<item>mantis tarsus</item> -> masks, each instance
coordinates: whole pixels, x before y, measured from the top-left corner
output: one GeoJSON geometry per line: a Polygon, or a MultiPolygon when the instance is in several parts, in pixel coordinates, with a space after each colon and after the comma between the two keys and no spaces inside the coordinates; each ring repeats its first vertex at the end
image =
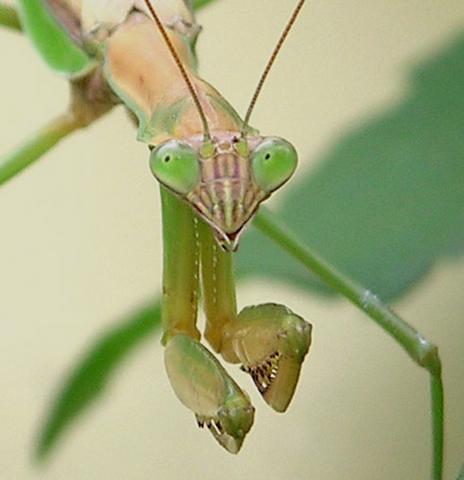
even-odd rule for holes
{"type": "MultiPolygon", "coordinates": [[[[137,20],[143,17],[143,21],[137,24],[137,28],[144,28],[144,38],[151,41],[138,42],[136,37],[127,33],[132,26],[126,17],[119,28],[107,38],[104,30],[95,29],[91,22],[91,16],[86,17],[89,24],[87,28],[90,36],[85,38],[85,46],[88,51],[97,52],[96,56],[105,60],[105,67],[103,71],[103,79],[107,80],[118,97],[124,100],[129,109],[139,118],[139,139],[154,145],[164,142],[168,137],[178,135],[176,122],[172,122],[172,114],[178,119],[182,115],[182,136],[196,135],[190,144],[180,153],[187,156],[192,155],[192,147],[207,158],[211,153],[211,143],[203,142],[202,132],[204,128],[187,89],[166,50],[146,13],[132,12],[132,20],[137,15],[137,20]],[[159,106],[155,112],[146,97],[137,95],[144,91],[131,74],[143,66],[148,66],[155,62],[158,68],[162,65],[167,78],[158,78],[151,79],[153,88],[158,91],[165,91],[174,84],[179,88],[177,95],[187,100],[183,103],[166,103],[159,106]],[[113,46],[115,54],[114,61],[132,61],[132,68],[119,70],[108,68],[113,46]],[[118,52],[122,52],[117,44],[118,40],[127,50],[127,44],[137,54],[127,58],[118,57],[118,52]],[[103,52],[95,48],[95,42],[99,42],[98,34],[103,34],[105,45],[111,46],[103,52]],[[153,129],[151,122],[153,113],[156,113],[156,125],[161,128],[153,129]],[[147,50],[147,44],[154,46],[147,50]]],[[[424,343],[414,330],[398,322],[397,317],[380,303],[375,296],[365,295],[364,290],[355,287],[306,251],[297,241],[291,241],[288,234],[276,225],[268,215],[264,214],[257,218],[257,223],[274,238],[318,273],[330,284],[334,286],[356,303],[361,306],[372,316],[404,346],[414,359],[430,370],[434,376],[435,385],[439,376],[439,361],[434,348],[429,343],[424,343]]],[[[230,254],[221,252],[214,241],[211,231],[202,221],[197,221],[184,204],[167,192],[163,192],[164,210],[175,209],[176,216],[165,215],[165,228],[166,242],[165,255],[169,258],[169,247],[173,245],[173,228],[179,228],[180,224],[186,232],[190,229],[190,238],[187,234],[181,238],[198,239],[201,246],[201,254],[203,261],[203,285],[211,284],[212,288],[204,290],[212,293],[222,280],[226,296],[217,295],[217,299],[222,299],[224,305],[213,298],[208,299],[205,294],[205,307],[213,312],[209,317],[215,319],[217,315],[215,309],[219,303],[221,312],[228,311],[229,315],[234,316],[234,301],[230,275],[230,254]],[[224,272],[224,279],[210,273],[222,263],[220,272],[224,272]],[[172,226],[171,220],[182,223],[172,226]]],[[[75,101],[73,111],[73,116],[67,117],[68,127],[64,129],[65,121],[59,120],[56,125],[63,128],[57,132],[53,131],[57,140],[74,129],[85,125],[110,108],[115,100],[111,92],[105,89],[106,85],[101,76],[87,73],[80,80],[74,82],[75,101]],[[111,102],[94,102],[107,95],[111,98],[111,102]],[[89,93],[93,95],[91,104],[87,103],[89,93]],[[83,93],[88,96],[83,99],[78,96],[83,93]]],[[[229,148],[235,145],[236,149],[243,152],[247,149],[253,152],[258,145],[241,141],[241,133],[246,133],[251,140],[252,136],[252,131],[240,132],[242,124],[235,115],[232,110],[219,96],[215,97],[216,92],[204,84],[200,88],[196,85],[199,90],[208,91],[212,98],[218,100],[215,113],[224,114],[222,120],[228,123],[227,130],[236,130],[239,135],[227,137],[229,148]]],[[[182,269],[181,274],[185,274],[190,282],[184,282],[182,286],[182,298],[189,299],[189,304],[181,305],[176,303],[172,308],[189,313],[178,315],[184,319],[194,314],[190,300],[196,295],[185,295],[188,291],[195,293],[196,289],[195,269],[198,262],[198,252],[195,252],[195,242],[188,241],[186,247],[191,250],[189,256],[190,265],[181,265],[182,269]]],[[[188,46],[189,42],[194,42],[196,31],[194,22],[190,20],[181,24],[174,25],[167,21],[170,26],[170,35],[176,43],[177,50],[186,56],[183,63],[187,64],[193,57],[188,46]],[[179,38],[174,32],[178,29],[179,38]]],[[[173,144],[167,143],[152,152],[152,165],[155,175],[162,176],[165,184],[172,190],[184,190],[186,186],[174,184],[169,176],[169,172],[162,172],[159,160],[173,144]]],[[[11,162],[6,161],[0,168],[3,181],[15,173],[26,163],[22,157],[23,163],[13,161],[21,156],[16,155],[11,162]]],[[[221,323],[210,325],[207,331],[207,338],[216,349],[221,349],[219,345],[223,337],[220,333],[221,323]]],[[[226,437],[221,437],[221,432],[213,430],[214,434],[232,450],[238,449],[243,439],[241,435],[230,435],[226,437]]],[[[182,348],[190,348],[191,344],[187,338],[178,336],[180,340],[168,340],[167,351],[176,353],[182,348]],[[181,340],[189,344],[175,348],[175,344],[180,344],[181,340]]],[[[176,331],[187,331],[194,337],[198,335],[191,321],[177,326],[164,337],[166,342],[176,331]]],[[[236,237],[224,235],[224,231],[216,229],[216,236],[230,249],[234,249],[236,237]]],[[[209,355],[201,353],[199,362],[212,362],[214,366],[209,367],[209,376],[216,367],[215,361],[209,355]]],[[[42,137],[43,152],[53,144],[50,133],[46,132],[42,137]]],[[[165,271],[166,284],[173,280],[168,274],[174,270],[168,267],[165,271]]],[[[218,124],[209,121],[213,137],[218,124]]],[[[206,383],[215,382],[217,377],[213,373],[206,383]]],[[[29,152],[37,147],[33,141],[33,148],[26,147],[22,152],[29,152]]],[[[244,411],[251,412],[249,406],[239,394],[245,405],[244,411]]],[[[31,8],[29,2],[22,2],[24,10],[31,8]]],[[[166,323],[170,323],[169,319],[170,315],[165,308],[165,314],[166,323]]],[[[267,333],[272,333],[269,325],[261,330],[267,333]]],[[[171,2],[182,8],[183,2],[171,2]]],[[[34,29],[34,25],[29,25],[29,34],[34,29]]],[[[245,365],[245,369],[250,369],[254,364],[245,365]]],[[[442,468],[436,464],[435,473],[442,468]]],[[[200,93],[200,100],[206,104],[205,100],[200,93]]],[[[219,376],[223,382],[223,374],[221,370],[219,376]]],[[[434,388],[435,393],[440,392],[440,388],[434,388]]],[[[173,358],[172,362],[176,362],[176,356],[172,354],[173,358]]],[[[193,172],[193,178],[197,174],[194,167],[193,172]]],[[[175,237],[174,242],[179,242],[180,238],[175,237]]],[[[188,399],[184,399],[187,404],[190,398],[187,392],[188,399]]],[[[34,159],[34,153],[27,158],[34,159]]],[[[212,218],[205,218],[211,224],[212,218]]],[[[248,319],[242,317],[245,325],[248,319]]],[[[241,335],[234,332],[232,337],[241,335]]],[[[287,396],[287,401],[291,396],[291,391],[287,396]]],[[[243,422],[250,424],[249,418],[243,422]]],[[[435,425],[440,429],[440,421],[435,425]]],[[[206,116],[211,115],[207,108],[206,116]]],[[[221,387],[216,387],[215,392],[219,391],[221,387]]],[[[48,2],[52,5],[60,2],[48,2]]],[[[92,73],[99,72],[98,67],[92,73]]],[[[180,369],[174,368],[174,374],[180,369]]],[[[226,401],[222,396],[220,402],[226,401]]],[[[165,13],[160,10],[161,17],[165,13]]],[[[180,396],[184,396],[182,392],[178,392],[180,396]]],[[[272,147],[275,141],[271,140],[272,147]]],[[[440,451],[439,441],[437,447],[440,451]]],[[[172,97],[167,100],[172,102],[172,97]]],[[[126,4],[132,2],[120,2],[126,4]]],[[[182,385],[179,389],[185,389],[182,385]]]]}

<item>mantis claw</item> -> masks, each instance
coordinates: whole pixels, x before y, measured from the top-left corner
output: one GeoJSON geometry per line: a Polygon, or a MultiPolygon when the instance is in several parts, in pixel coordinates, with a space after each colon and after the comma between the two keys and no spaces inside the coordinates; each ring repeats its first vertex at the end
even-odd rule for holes
{"type": "Polygon", "coordinates": [[[246,373],[250,374],[254,382],[260,393],[264,396],[271,386],[277,375],[279,368],[280,353],[276,351],[270,354],[267,359],[257,365],[251,366],[242,365],[240,369],[246,373]]]}
{"type": "Polygon", "coordinates": [[[263,398],[273,409],[279,412],[285,412],[294,394],[299,377],[302,363],[310,348],[312,326],[285,306],[274,304],[264,304],[243,309],[236,322],[230,322],[225,329],[225,353],[229,358],[234,354],[242,364],[241,369],[250,375],[263,398]]]}
{"type": "Polygon", "coordinates": [[[219,444],[231,453],[238,453],[248,432],[252,426],[254,418],[254,409],[247,396],[227,373],[214,356],[202,345],[196,340],[184,334],[178,334],[170,339],[165,349],[165,362],[168,375],[172,386],[179,400],[188,408],[195,413],[197,423],[200,428],[207,427],[219,444]]]}
{"type": "MultiPolygon", "coordinates": [[[[242,445],[244,439],[247,432],[243,429],[239,429],[235,434],[225,430],[225,427],[219,418],[211,418],[203,420],[198,420],[199,417],[197,416],[198,427],[202,428],[206,426],[218,443],[230,453],[238,453],[242,445]]],[[[254,409],[250,406],[247,410],[246,414],[252,418],[254,414],[254,409]]],[[[249,428],[245,425],[246,428],[249,428]]]]}

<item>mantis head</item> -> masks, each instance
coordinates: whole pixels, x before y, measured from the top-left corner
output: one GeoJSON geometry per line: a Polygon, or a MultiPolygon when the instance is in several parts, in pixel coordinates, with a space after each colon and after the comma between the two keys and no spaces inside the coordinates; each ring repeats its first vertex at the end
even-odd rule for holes
{"type": "Polygon", "coordinates": [[[192,137],[186,140],[171,140],[164,142],[151,151],[150,167],[153,174],[163,186],[189,203],[202,219],[212,227],[219,245],[227,251],[233,251],[237,248],[240,235],[256,212],[260,204],[290,179],[297,166],[297,154],[295,148],[287,141],[278,137],[264,137],[256,136],[244,137],[232,132],[222,132],[206,142],[202,136],[192,137]]]}
{"type": "Polygon", "coordinates": [[[220,131],[214,136],[211,132],[207,116],[190,75],[181,60],[150,0],[144,0],[176,64],[194,103],[202,125],[203,135],[191,137],[184,140],[173,139],[163,143],[152,151],[150,162],[152,172],[162,185],[187,201],[213,229],[219,245],[229,252],[236,250],[241,232],[254,215],[260,203],[268,197],[288,180],[296,169],[297,155],[295,148],[288,142],[278,137],[262,137],[247,135],[250,131],[249,121],[265,81],[305,1],[299,0],[268,61],[255,90],[243,121],[239,132],[220,131]]]}

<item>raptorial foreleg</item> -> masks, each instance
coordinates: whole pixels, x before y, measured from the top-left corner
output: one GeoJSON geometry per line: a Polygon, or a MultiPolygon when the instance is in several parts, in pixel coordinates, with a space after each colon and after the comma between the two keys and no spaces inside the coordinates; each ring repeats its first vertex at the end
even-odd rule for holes
{"type": "Polygon", "coordinates": [[[281,412],[286,410],[294,394],[298,381],[302,363],[309,350],[311,342],[311,325],[284,305],[266,304],[244,308],[237,317],[233,275],[232,254],[221,250],[218,246],[208,225],[202,222],[200,227],[201,249],[201,268],[203,288],[203,299],[206,316],[206,329],[205,336],[215,350],[220,353],[226,361],[233,363],[241,363],[243,370],[249,373],[265,401],[275,410],[281,412]]]}
{"type": "Polygon", "coordinates": [[[200,335],[196,327],[199,283],[199,258],[200,240],[198,230],[198,221],[189,206],[165,190],[162,189],[164,250],[163,295],[163,307],[162,316],[164,333],[162,342],[165,346],[165,364],[169,379],[175,393],[181,402],[195,414],[199,427],[206,426],[218,442],[231,453],[237,453],[253,423],[254,417],[254,409],[248,397],[227,373],[214,356],[199,341],[200,335]]]}

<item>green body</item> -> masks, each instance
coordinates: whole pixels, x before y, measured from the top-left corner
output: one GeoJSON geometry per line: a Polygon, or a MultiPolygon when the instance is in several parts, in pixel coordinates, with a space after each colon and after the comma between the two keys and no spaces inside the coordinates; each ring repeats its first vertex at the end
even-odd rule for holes
{"type": "Polygon", "coordinates": [[[264,399],[277,411],[285,411],[294,393],[302,363],[311,342],[310,326],[284,306],[268,304],[246,309],[237,315],[232,253],[237,248],[240,235],[261,204],[294,173],[297,153],[289,143],[276,137],[260,137],[243,123],[232,107],[213,87],[197,76],[194,46],[199,29],[189,8],[181,0],[173,0],[171,4],[152,2],[168,31],[168,35],[198,94],[198,101],[205,114],[212,136],[206,139],[197,107],[163,39],[142,2],[127,0],[116,2],[114,11],[108,12],[87,0],[45,0],[37,2],[23,0],[21,4],[21,17],[25,28],[44,58],[51,67],[81,82],[84,99],[93,96],[108,102],[118,98],[137,119],[139,139],[151,146],[150,167],[161,184],[164,254],[162,322],[166,369],[174,390],[181,402],[195,413],[199,426],[207,426],[217,441],[231,453],[237,453],[253,423],[254,409],[248,397],[222,367],[215,356],[200,342],[201,334],[196,325],[200,298],[206,315],[205,337],[213,349],[229,362],[242,364],[242,369],[250,374],[264,399]]]}

